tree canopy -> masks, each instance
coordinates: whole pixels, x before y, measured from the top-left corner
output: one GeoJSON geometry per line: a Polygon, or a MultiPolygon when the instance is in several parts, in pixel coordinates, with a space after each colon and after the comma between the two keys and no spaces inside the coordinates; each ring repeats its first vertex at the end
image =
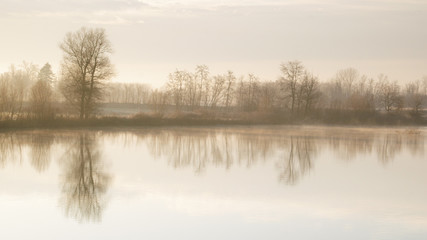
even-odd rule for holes
{"type": "Polygon", "coordinates": [[[110,79],[114,75],[113,66],[110,61],[110,56],[112,52],[112,48],[104,29],[93,29],[81,28],[79,31],[67,33],[65,38],[60,47],[63,52],[62,72],[61,91],[67,101],[78,110],[80,118],[88,118],[91,113],[96,109],[96,103],[103,97],[103,93],[105,89],[105,81],[110,79]]]}

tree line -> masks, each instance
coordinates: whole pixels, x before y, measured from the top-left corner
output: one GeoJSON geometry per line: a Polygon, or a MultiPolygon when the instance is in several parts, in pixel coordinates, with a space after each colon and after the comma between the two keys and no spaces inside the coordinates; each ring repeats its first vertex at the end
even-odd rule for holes
{"type": "Polygon", "coordinates": [[[314,113],[348,112],[357,113],[389,113],[405,111],[420,117],[427,100],[427,77],[400,85],[395,81],[391,81],[385,74],[374,78],[361,74],[354,68],[341,69],[329,81],[321,81],[299,61],[289,61],[280,65],[280,78],[268,81],[264,81],[254,74],[239,76],[230,70],[222,74],[211,74],[207,65],[197,65],[193,71],[177,70],[169,74],[168,82],[161,88],[153,89],[148,84],[134,83],[113,83],[109,81],[116,73],[110,59],[113,50],[104,29],[94,29],[82,28],[78,31],[68,33],[60,45],[63,56],[58,74],[54,74],[51,65],[47,63],[40,69],[34,64],[24,62],[20,67],[11,66],[9,71],[0,74],[0,119],[16,119],[20,118],[43,119],[52,119],[63,113],[66,105],[74,117],[85,119],[96,114],[100,103],[115,103],[142,104],[156,114],[164,114],[172,110],[176,112],[235,113],[272,113],[293,118],[313,116],[314,113]]]}
{"type": "Polygon", "coordinates": [[[208,67],[204,65],[197,66],[194,72],[178,70],[169,75],[169,80],[163,91],[168,99],[162,101],[174,106],[178,110],[186,110],[203,109],[248,112],[280,112],[295,116],[309,116],[313,111],[324,110],[364,112],[398,112],[404,110],[409,110],[414,114],[419,114],[425,106],[427,99],[427,76],[420,80],[411,81],[402,86],[396,81],[389,80],[387,76],[382,74],[375,78],[360,74],[355,68],[340,69],[333,78],[328,81],[322,82],[312,73],[307,70],[300,61],[291,61],[280,65],[281,76],[276,81],[260,81],[260,78],[252,74],[245,76],[236,77],[232,71],[222,74],[210,76],[208,67]]]}

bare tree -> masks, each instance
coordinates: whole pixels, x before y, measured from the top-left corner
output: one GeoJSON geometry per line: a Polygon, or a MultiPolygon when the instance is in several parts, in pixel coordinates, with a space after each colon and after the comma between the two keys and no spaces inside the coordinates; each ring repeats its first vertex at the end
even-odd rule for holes
{"type": "Polygon", "coordinates": [[[24,71],[28,78],[31,82],[35,82],[37,79],[39,73],[39,69],[37,65],[30,62],[25,61],[24,60],[20,66],[23,71],[24,71]]]}
{"type": "Polygon", "coordinates": [[[249,74],[248,76],[249,78],[248,82],[248,86],[247,91],[248,89],[247,96],[247,110],[252,111],[253,111],[258,109],[259,101],[259,95],[260,87],[259,78],[253,74],[249,74]]]}
{"type": "Polygon", "coordinates": [[[53,83],[54,75],[52,71],[49,63],[46,63],[38,73],[37,81],[32,87],[30,93],[30,98],[31,110],[38,119],[46,119],[52,117],[52,113],[53,91],[52,87],[53,83]]]}
{"type": "Polygon", "coordinates": [[[4,118],[3,117],[3,114],[7,114],[9,109],[10,96],[10,92],[9,92],[11,84],[10,76],[8,73],[4,73],[0,75],[0,119],[4,118]]]}
{"type": "Polygon", "coordinates": [[[19,117],[23,110],[23,103],[26,98],[27,91],[30,84],[30,79],[28,75],[25,71],[21,69],[17,69],[14,65],[11,65],[9,72],[4,73],[0,75],[0,109],[1,115],[5,114],[7,118],[12,119],[19,117]]]}
{"type": "Polygon", "coordinates": [[[169,80],[167,84],[168,91],[170,92],[172,99],[172,100],[175,105],[177,111],[179,111],[182,109],[182,105],[184,105],[185,84],[188,73],[189,72],[176,70],[174,73],[169,74],[169,80]]]}
{"type": "Polygon", "coordinates": [[[200,65],[196,67],[195,80],[197,82],[198,86],[198,99],[199,104],[204,106],[206,107],[208,106],[210,89],[210,84],[211,80],[209,76],[209,68],[205,65],[200,65]]]}
{"type": "Polygon", "coordinates": [[[259,110],[267,112],[270,111],[279,106],[277,103],[278,103],[279,89],[276,82],[268,81],[270,82],[265,82],[261,84],[260,89],[259,110]]]}
{"type": "Polygon", "coordinates": [[[352,108],[355,102],[351,102],[355,101],[357,102],[359,98],[358,93],[354,96],[356,86],[360,80],[359,73],[356,69],[352,68],[347,68],[338,71],[326,90],[326,95],[329,100],[330,107],[334,109],[343,109],[352,108]]]}
{"type": "Polygon", "coordinates": [[[109,83],[107,85],[106,92],[103,99],[104,102],[115,103],[123,103],[140,104],[144,104],[148,103],[149,99],[150,90],[150,86],[146,84],[136,83],[109,83]]]}
{"type": "Polygon", "coordinates": [[[114,75],[113,66],[110,61],[109,57],[112,52],[112,48],[104,29],[92,29],[82,28],[76,32],[69,32],[66,36],[60,47],[63,52],[62,73],[62,78],[61,91],[67,101],[78,110],[80,119],[87,118],[96,108],[96,104],[103,96],[105,88],[105,80],[109,79],[114,75]]]}
{"type": "Polygon", "coordinates": [[[304,105],[304,112],[307,113],[311,110],[313,106],[316,102],[320,95],[319,89],[319,83],[318,78],[313,75],[313,74],[305,72],[301,85],[301,96],[300,94],[301,101],[304,105]]]}
{"type": "Polygon", "coordinates": [[[195,107],[199,106],[199,103],[197,103],[197,84],[195,81],[193,74],[189,73],[187,73],[185,79],[185,97],[184,95],[186,105],[188,105],[192,111],[195,107]]]}
{"type": "Polygon", "coordinates": [[[346,99],[347,105],[351,110],[362,111],[370,111],[374,110],[375,106],[374,97],[374,79],[368,77],[364,75],[359,78],[355,83],[354,81],[352,92],[350,96],[346,99]]]}
{"type": "Polygon", "coordinates": [[[344,99],[343,88],[342,83],[335,80],[335,79],[333,80],[325,83],[321,85],[321,90],[324,94],[322,95],[326,98],[324,98],[325,106],[326,107],[330,109],[334,109],[336,110],[344,108],[345,104],[344,103],[344,99]]]}
{"type": "Polygon", "coordinates": [[[225,88],[223,94],[225,95],[223,96],[224,102],[224,106],[228,111],[232,104],[234,91],[236,79],[233,72],[232,71],[228,71],[226,77],[225,88]]]}
{"type": "Polygon", "coordinates": [[[218,103],[220,103],[223,96],[224,87],[226,79],[226,77],[222,75],[218,75],[213,77],[214,80],[212,85],[211,92],[211,96],[209,106],[210,104],[211,108],[217,107],[218,103]]]}
{"type": "Polygon", "coordinates": [[[359,73],[356,69],[352,68],[346,68],[348,69],[343,69],[338,71],[335,77],[335,81],[340,82],[342,86],[343,90],[344,97],[347,98],[352,94],[353,87],[355,83],[359,78],[359,73]]]}
{"type": "Polygon", "coordinates": [[[51,87],[48,82],[42,80],[38,80],[33,86],[31,89],[30,100],[31,105],[31,109],[35,116],[39,119],[47,119],[53,117],[52,114],[52,96],[53,96],[51,87]]]}
{"type": "Polygon", "coordinates": [[[427,96],[427,76],[423,76],[423,78],[421,80],[422,89],[421,92],[424,96],[427,96]]]}
{"type": "Polygon", "coordinates": [[[280,84],[283,92],[284,92],[285,98],[290,99],[291,102],[290,105],[291,112],[294,112],[297,106],[299,85],[304,75],[304,68],[301,62],[297,61],[289,61],[291,62],[281,64],[281,69],[282,75],[279,79],[280,84]]]}
{"type": "Polygon", "coordinates": [[[151,88],[150,86],[146,84],[141,84],[137,83],[132,85],[136,86],[135,87],[136,93],[136,99],[135,103],[138,104],[144,104],[148,103],[150,90],[151,88]]]}
{"type": "Polygon", "coordinates": [[[400,109],[402,106],[402,99],[400,95],[400,88],[397,82],[390,82],[387,77],[381,74],[375,88],[376,95],[377,101],[382,109],[383,107],[386,112],[389,112],[394,109],[400,109]]]}
{"type": "Polygon", "coordinates": [[[407,84],[406,83],[405,90],[405,100],[407,107],[409,107],[414,113],[418,114],[421,109],[423,105],[424,99],[424,97],[422,93],[422,82],[420,81],[414,81],[407,84]]]}
{"type": "Polygon", "coordinates": [[[235,93],[236,103],[237,107],[241,110],[244,110],[245,103],[245,99],[246,85],[247,85],[244,81],[244,79],[242,75],[239,79],[236,89],[235,93]]]}
{"type": "Polygon", "coordinates": [[[258,77],[252,74],[248,74],[248,80],[246,81],[245,82],[243,77],[240,78],[239,83],[237,87],[236,94],[236,101],[237,105],[241,110],[246,111],[253,111],[258,110],[259,105],[260,101],[260,91],[261,93],[260,83],[258,77]]]}
{"type": "Polygon", "coordinates": [[[156,89],[151,92],[150,97],[149,103],[151,108],[153,112],[159,114],[163,114],[166,110],[167,105],[169,102],[169,97],[168,92],[156,89]]]}

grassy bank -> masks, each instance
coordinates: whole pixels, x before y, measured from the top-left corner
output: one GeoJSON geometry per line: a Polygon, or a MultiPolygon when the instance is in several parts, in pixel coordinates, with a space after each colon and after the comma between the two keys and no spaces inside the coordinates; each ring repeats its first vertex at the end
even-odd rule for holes
{"type": "Polygon", "coordinates": [[[340,111],[319,111],[311,113],[309,116],[297,116],[289,114],[279,113],[232,113],[217,115],[209,113],[176,113],[166,116],[142,113],[127,117],[111,117],[103,116],[84,119],[58,117],[54,119],[41,120],[25,118],[21,118],[14,120],[4,120],[0,121],[0,130],[37,129],[87,128],[124,127],[157,126],[202,126],[225,125],[250,125],[269,124],[273,125],[282,124],[294,125],[309,124],[367,126],[423,126],[427,125],[426,119],[420,115],[414,115],[409,112],[391,113],[340,111]]]}
{"type": "Polygon", "coordinates": [[[87,119],[65,118],[59,118],[41,121],[39,120],[26,119],[8,120],[0,121],[0,131],[5,130],[32,129],[54,129],[77,128],[94,128],[117,127],[128,127],[151,126],[200,126],[207,125],[205,126],[218,125],[225,125],[252,124],[250,122],[234,119],[206,119],[182,117],[174,118],[162,118],[164,117],[145,115],[147,116],[130,117],[132,118],[122,117],[96,117],[87,119]]]}

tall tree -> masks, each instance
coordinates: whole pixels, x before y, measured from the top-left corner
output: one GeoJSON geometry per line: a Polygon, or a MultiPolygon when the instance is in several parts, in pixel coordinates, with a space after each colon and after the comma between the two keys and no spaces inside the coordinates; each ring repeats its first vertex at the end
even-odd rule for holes
{"type": "Polygon", "coordinates": [[[282,75],[279,79],[281,86],[282,91],[285,93],[285,97],[290,99],[290,105],[291,112],[294,112],[297,106],[299,86],[301,82],[304,75],[304,68],[301,62],[297,61],[292,61],[281,65],[280,69],[282,73],[282,75]]]}
{"type": "Polygon", "coordinates": [[[50,84],[50,86],[53,82],[55,76],[54,75],[52,71],[51,65],[48,63],[46,63],[40,70],[38,74],[38,80],[44,81],[50,84]]]}
{"type": "Polygon", "coordinates": [[[359,78],[359,73],[356,69],[352,68],[349,68],[340,70],[336,73],[335,80],[337,82],[342,86],[343,93],[345,98],[347,98],[352,94],[354,85],[359,78]]]}
{"type": "Polygon", "coordinates": [[[184,105],[185,84],[187,78],[188,78],[189,74],[187,71],[183,71],[177,70],[173,73],[169,74],[169,80],[167,84],[167,88],[170,93],[171,96],[175,105],[177,111],[181,111],[182,105],[184,105]]]}
{"type": "Polygon", "coordinates": [[[198,88],[198,99],[199,105],[203,105],[203,106],[207,107],[209,99],[210,88],[210,84],[209,69],[206,65],[199,65],[196,67],[195,80],[197,82],[198,88]]]}
{"type": "Polygon", "coordinates": [[[217,75],[213,77],[213,81],[214,79],[211,89],[211,95],[210,102],[209,104],[211,108],[217,107],[217,106],[221,101],[223,95],[222,92],[224,91],[224,87],[226,79],[227,78],[223,75],[217,75]]]}
{"type": "Polygon", "coordinates": [[[52,89],[48,82],[43,80],[39,80],[32,86],[31,90],[30,95],[31,110],[34,114],[35,117],[39,119],[47,119],[53,117],[52,106],[53,94],[52,89]]]}
{"type": "Polygon", "coordinates": [[[405,100],[407,107],[409,107],[415,114],[419,114],[419,113],[423,106],[424,98],[422,92],[422,82],[420,81],[413,81],[411,82],[406,84],[405,89],[405,100]]]}
{"type": "Polygon", "coordinates": [[[105,89],[105,81],[110,79],[114,75],[113,66],[110,61],[110,56],[112,52],[112,48],[104,29],[93,29],[81,28],[79,31],[67,33],[65,38],[60,47],[63,53],[61,91],[67,101],[78,110],[80,119],[87,118],[96,108],[96,103],[103,97],[105,89]]]}
{"type": "Polygon", "coordinates": [[[39,119],[46,119],[52,116],[52,110],[53,92],[52,87],[54,76],[50,64],[46,63],[40,70],[37,76],[38,80],[32,87],[30,93],[30,97],[31,109],[35,117],[39,119]]]}
{"type": "Polygon", "coordinates": [[[394,82],[390,82],[387,77],[387,76],[381,74],[378,78],[378,81],[375,86],[376,90],[375,89],[377,101],[382,109],[383,107],[386,112],[389,112],[394,109],[400,109],[402,106],[402,98],[400,95],[400,88],[396,81],[394,82]]]}
{"type": "Polygon", "coordinates": [[[186,74],[185,83],[185,104],[189,106],[191,110],[194,110],[195,107],[200,105],[197,103],[196,105],[197,99],[197,83],[195,82],[194,75],[190,73],[188,73],[186,74]]]}
{"type": "Polygon", "coordinates": [[[316,102],[320,95],[319,89],[319,83],[318,78],[313,75],[313,74],[306,72],[304,75],[301,85],[301,93],[302,91],[301,97],[301,101],[303,105],[304,103],[304,113],[308,113],[316,102]]]}
{"type": "Polygon", "coordinates": [[[225,89],[223,94],[225,95],[223,97],[224,101],[224,105],[226,109],[228,111],[232,103],[233,99],[234,90],[236,79],[233,72],[229,70],[227,73],[226,78],[225,89]]]}
{"type": "Polygon", "coordinates": [[[14,65],[11,65],[9,72],[4,73],[0,75],[0,119],[5,112],[7,118],[13,119],[16,117],[20,117],[23,109],[23,103],[26,99],[27,91],[31,81],[26,71],[21,69],[17,69],[14,65]]]}

